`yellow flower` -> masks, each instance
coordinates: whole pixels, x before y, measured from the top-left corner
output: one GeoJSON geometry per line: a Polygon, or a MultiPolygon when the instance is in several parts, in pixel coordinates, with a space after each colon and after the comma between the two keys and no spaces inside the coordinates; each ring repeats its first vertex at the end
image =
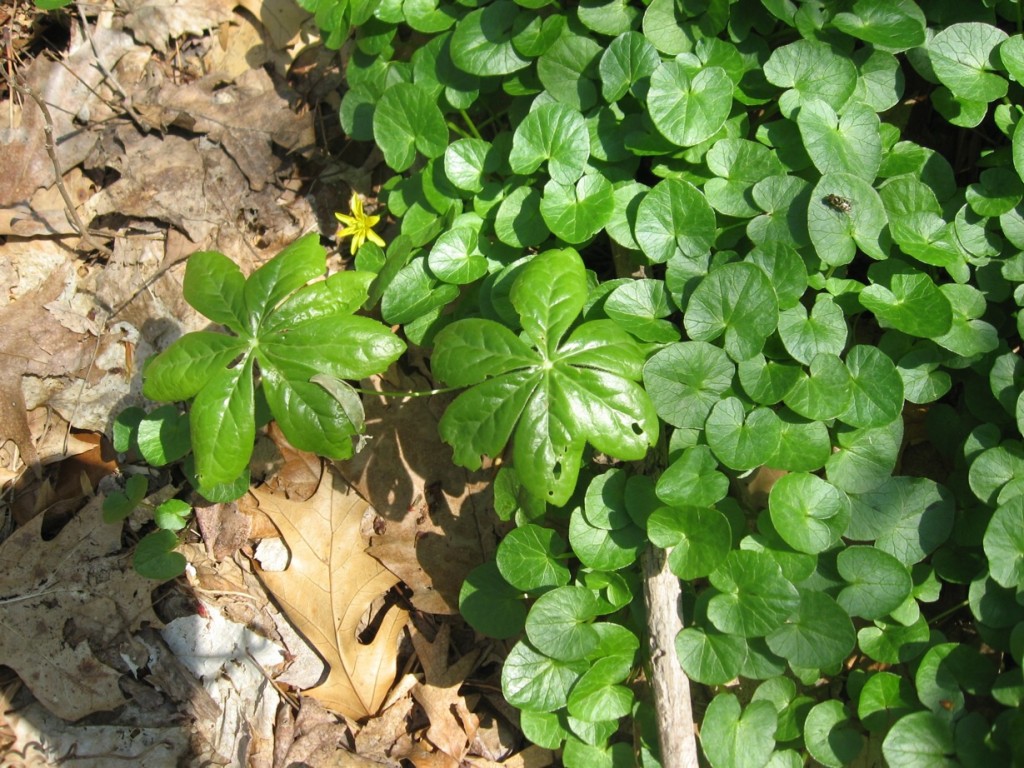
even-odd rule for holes
{"type": "Polygon", "coordinates": [[[338,238],[351,237],[350,253],[354,255],[362,244],[368,240],[383,248],[386,242],[372,229],[380,220],[380,215],[368,215],[364,212],[362,198],[354,192],[349,202],[351,215],[336,212],[335,216],[343,225],[337,232],[338,238]]]}

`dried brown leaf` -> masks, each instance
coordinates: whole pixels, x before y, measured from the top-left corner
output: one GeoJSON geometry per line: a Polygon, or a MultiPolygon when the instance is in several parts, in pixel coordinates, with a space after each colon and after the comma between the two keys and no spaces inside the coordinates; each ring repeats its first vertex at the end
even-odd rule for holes
{"type": "Polygon", "coordinates": [[[261,511],[271,518],[291,553],[288,568],[281,572],[257,572],[289,619],[329,664],[329,674],[322,684],[305,692],[328,708],[352,719],[361,719],[377,713],[395,679],[397,642],[407,617],[406,612],[391,607],[382,618],[374,640],[368,644],[359,643],[360,625],[370,606],[398,582],[396,577],[365,552],[365,542],[360,533],[360,522],[369,505],[330,468],[324,474],[316,494],[306,502],[295,502],[257,490],[252,491],[261,511]]]}
{"type": "Polygon", "coordinates": [[[43,515],[37,516],[0,545],[0,659],[17,672],[39,701],[60,717],[73,721],[95,712],[113,709],[125,702],[117,683],[119,672],[96,658],[98,652],[115,644],[122,633],[132,631],[145,621],[158,624],[149,597],[155,583],[138,575],[121,549],[121,528],[102,522],[101,497],[94,497],[50,542],[42,539],[43,515]]]}

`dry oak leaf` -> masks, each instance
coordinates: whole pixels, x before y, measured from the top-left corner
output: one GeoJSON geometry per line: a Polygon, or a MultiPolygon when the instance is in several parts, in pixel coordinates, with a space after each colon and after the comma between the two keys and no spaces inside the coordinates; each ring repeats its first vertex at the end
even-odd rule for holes
{"type": "Polygon", "coordinates": [[[308,501],[296,502],[258,490],[252,491],[261,511],[273,521],[290,553],[289,566],[281,572],[256,571],[291,623],[302,633],[329,666],[328,676],[320,685],[304,692],[327,708],[355,720],[375,715],[395,680],[397,644],[408,615],[394,606],[384,614],[372,643],[359,643],[360,624],[371,605],[395,585],[398,579],[365,551],[366,543],[360,532],[360,521],[370,506],[330,467],[323,473],[317,492],[308,501]]]}
{"type": "Polygon", "coordinates": [[[69,721],[97,712],[113,709],[126,702],[118,686],[119,672],[96,658],[101,651],[116,644],[145,621],[159,625],[150,600],[155,583],[140,576],[133,569],[128,555],[121,552],[121,527],[102,522],[102,497],[95,497],[49,542],[42,538],[43,515],[38,515],[0,544],[0,663],[12,667],[39,701],[54,714],[69,721]]]}

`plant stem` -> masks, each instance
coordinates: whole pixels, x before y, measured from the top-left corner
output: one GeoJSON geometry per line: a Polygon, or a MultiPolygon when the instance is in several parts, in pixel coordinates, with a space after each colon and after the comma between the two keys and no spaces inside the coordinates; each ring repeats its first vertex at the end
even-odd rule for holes
{"type": "Polygon", "coordinates": [[[457,134],[463,138],[473,138],[471,135],[451,121],[447,121],[447,127],[453,132],[457,134]]]}
{"type": "Polygon", "coordinates": [[[464,109],[460,109],[459,114],[475,138],[482,140],[482,137],[477,127],[471,117],[464,109]]]}
{"type": "Polygon", "coordinates": [[[688,678],[679,663],[675,649],[675,637],[683,628],[680,612],[681,593],[679,580],[668,568],[666,551],[648,543],[641,559],[643,569],[648,638],[652,670],[651,678],[659,736],[661,768],[698,768],[696,738],[688,678]]]}
{"type": "Polygon", "coordinates": [[[352,387],[351,389],[359,393],[367,395],[386,397],[428,397],[441,394],[445,394],[459,390],[461,387],[450,387],[421,391],[393,391],[366,389],[358,387],[352,387]]]}

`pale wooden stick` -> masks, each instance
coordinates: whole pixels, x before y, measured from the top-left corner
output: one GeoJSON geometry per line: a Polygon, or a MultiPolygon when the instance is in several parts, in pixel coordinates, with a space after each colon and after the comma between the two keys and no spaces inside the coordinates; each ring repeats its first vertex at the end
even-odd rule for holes
{"type": "Polygon", "coordinates": [[[675,637],[683,628],[680,612],[681,589],[678,578],[669,570],[666,551],[648,544],[642,556],[647,624],[652,670],[651,678],[659,737],[662,768],[698,768],[696,737],[691,702],[689,680],[679,664],[675,648],[675,637]]]}

